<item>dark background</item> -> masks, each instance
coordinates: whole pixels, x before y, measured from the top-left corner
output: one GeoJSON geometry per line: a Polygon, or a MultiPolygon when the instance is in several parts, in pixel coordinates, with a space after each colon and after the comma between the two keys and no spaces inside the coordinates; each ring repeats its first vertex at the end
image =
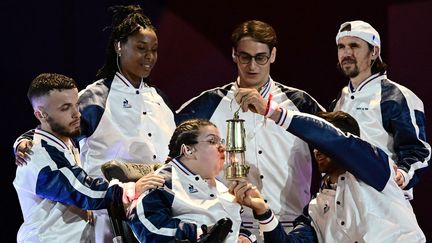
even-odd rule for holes
{"type": "MultiPolygon", "coordinates": [[[[432,1],[393,1],[389,0],[337,1],[283,1],[262,1],[241,0],[231,1],[188,1],[184,0],[122,1],[23,1],[2,0],[0,4],[0,44],[2,92],[1,111],[4,129],[1,150],[3,168],[0,185],[3,197],[1,201],[2,216],[1,237],[3,242],[14,242],[17,230],[22,222],[18,199],[12,185],[15,173],[14,159],[11,148],[15,138],[23,132],[36,126],[37,122],[26,96],[28,85],[35,76],[43,72],[58,72],[74,78],[78,82],[80,90],[94,81],[97,69],[103,64],[108,33],[101,30],[111,22],[106,10],[108,6],[119,4],[140,4],[158,29],[159,45],[159,60],[151,76],[155,84],[167,94],[174,108],[203,91],[233,81],[236,77],[236,70],[231,58],[230,34],[238,23],[251,19],[260,19],[272,25],[278,34],[277,58],[271,69],[272,78],[284,84],[305,90],[318,100],[326,108],[347,81],[336,69],[337,58],[336,54],[335,35],[341,23],[350,20],[362,19],[372,24],[381,35],[383,60],[389,64],[388,77],[408,87],[424,101],[428,124],[426,130],[431,134],[432,111],[429,105],[432,101],[430,79],[432,48],[432,1]]],[[[415,190],[415,198],[412,202],[420,225],[428,238],[432,239],[432,224],[429,219],[428,196],[432,190],[430,169],[415,190]]]]}

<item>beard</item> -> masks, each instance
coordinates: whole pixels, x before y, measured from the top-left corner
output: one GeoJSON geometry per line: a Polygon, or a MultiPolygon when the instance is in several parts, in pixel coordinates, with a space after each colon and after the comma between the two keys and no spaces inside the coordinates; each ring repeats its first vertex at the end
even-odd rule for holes
{"type": "Polygon", "coordinates": [[[350,69],[346,69],[342,68],[343,72],[346,76],[350,78],[354,78],[354,77],[358,76],[359,72],[359,70],[356,64],[354,67],[355,68],[350,69]]]}
{"type": "Polygon", "coordinates": [[[54,119],[48,116],[46,120],[50,126],[53,132],[66,137],[70,137],[70,138],[78,136],[81,134],[81,130],[79,126],[77,129],[72,130],[65,126],[54,121],[54,119]]]}
{"type": "Polygon", "coordinates": [[[358,68],[356,60],[352,58],[348,57],[344,59],[343,59],[341,63],[339,64],[340,68],[344,75],[350,78],[353,78],[359,75],[359,68],[358,68]],[[343,65],[346,61],[349,64],[353,64],[354,66],[353,68],[347,67],[344,68],[343,65]]]}

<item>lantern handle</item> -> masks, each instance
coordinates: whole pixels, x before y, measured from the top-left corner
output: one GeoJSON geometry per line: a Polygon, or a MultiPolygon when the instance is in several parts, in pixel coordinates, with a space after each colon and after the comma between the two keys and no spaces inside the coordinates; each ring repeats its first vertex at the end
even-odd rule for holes
{"type": "MultiPolygon", "coordinates": [[[[239,103],[239,108],[235,111],[234,115],[234,119],[238,119],[239,117],[239,112],[241,108],[241,106],[239,103]]],[[[230,102],[230,108],[232,111],[232,103],[235,98],[232,98],[230,102]]]]}

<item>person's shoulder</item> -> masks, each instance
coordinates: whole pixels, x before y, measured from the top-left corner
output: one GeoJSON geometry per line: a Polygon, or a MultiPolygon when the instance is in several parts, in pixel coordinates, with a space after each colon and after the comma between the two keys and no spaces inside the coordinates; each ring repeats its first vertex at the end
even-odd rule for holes
{"type": "Polygon", "coordinates": [[[299,111],[307,113],[314,114],[319,111],[325,111],[324,107],[321,106],[316,99],[312,97],[309,93],[303,90],[285,85],[274,81],[275,87],[272,92],[274,96],[286,97],[284,99],[290,100],[297,108],[299,111]]]}
{"type": "Polygon", "coordinates": [[[185,108],[193,108],[195,109],[201,107],[215,107],[221,101],[223,97],[225,97],[232,88],[234,84],[230,83],[223,86],[218,87],[207,90],[202,92],[202,93],[195,97],[185,102],[177,111],[177,113],[183,110],[185,110],[185,108]]]}
{"type": "Polygon", "coordinates": [[[41,146],[41,143],[37,142],[36,141],[33,145],[32,150],[33,154],[30,157],[30,162],[26,164],[28,165],[18,167],[17,169],[17,173],[36,173],[43,168],[49,166],[51,166],[52,158],[52,153],[51,151],[47,151],[46,147],[41,146]]]}
{"type": "Polygon", "coordinates": [[[217,97],[225,96],[232,88],[234,84],[235,83],[230,83],[222,86],[220,86],[203,91],[198,97],[204,96],[219,96],[217,97]]]}
{"type": "Polygon", "coordinates": [[[381,88],[383,97],[386,101],[385,97],[390,98],[392,98],[392,100],[399,100],[404,99],[413,100],[421,102],[420,98],[410,89],[403,85],[399,83],[393,81],[389,79],[383,79],[381,82],[381,88]]]}
{"type": "Polygon", "coordinates": [[[164,164],[155,171],[155,173],[161,175],[165,177],[170,177],[172,172],[172,164],[168,162],[169,163],[164,164]]]}
{"type": "Polygon", "coordinates": [[[400,83],[393,81],[389,79],[384,79],[383,81],[383,85],[384,84],[391,86],[400,90],[403,92],[408,92],[414,94],[414,93],[411,89],[400,83]]]}
{"type": "Polygon", "coordinates": [[[155,174],[159,175],[164,177],[165,183],[164,182],[164,187],[171,189],[172,187],[172,175],[173,167],[171,163],[168,163],[163,165],[157,170],[156,170],[155,174]]]}
{"type": "Polygon", "coordinates": [[[96,103],[97,104],[102,104],[108,95],[112,81],[113,80],[102,79],[96,81],[89,85],[84,89],[79,92],[79,100],[81,104],[81,106],[85,106],[87,105],[96,103]]]}
{"type": "Polygon", "coordinates": [[[320,110],[324,110],[324,109],[318,102],[315,98],[314,98],[307,92],[298,88],[293,87],[289,86],[276,82],[274,82],[276,88],[273,92],[277,94],[278,93],[283,94],[296,105],[305,104],[313,105],[314,106],[319,106],[320,110]]]}
{"type": "Polygon", "coordinates": [[[306,95],[310,97],[311,97],[307,92],[301,89],[286,85],[275,81],[274,83],[275,87],[284,93],[289,94],[299,94],[306,95]]]}
{"type": "Polygon", "coordinates": [[[99,92],[104,92],[109,89],[110,85],[112,82],[112,80],[104,79],[99,79],[101,80],[97,80],[90,84],[84,89],[79,92],[80,99],[81,98],[87,98],[96,94],[101,93],[99,92]]]}

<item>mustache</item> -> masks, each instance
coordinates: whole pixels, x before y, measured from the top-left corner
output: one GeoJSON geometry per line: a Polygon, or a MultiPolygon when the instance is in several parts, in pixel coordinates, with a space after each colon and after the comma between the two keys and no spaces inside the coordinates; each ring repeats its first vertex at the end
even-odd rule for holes
{"type": "Polygon", "coordinates": [[[71,125],[75,123],[80,122],[80,119],[77,119],[73,120],[73,121],[68,124],[71,125]]]}
{"type": "Polygon", "coordinates": [[[341,64],[350,63],[356,63],[356,59],[352,57],[348,56],[348,57],[343,58],[341,62],[341,64]]]}

